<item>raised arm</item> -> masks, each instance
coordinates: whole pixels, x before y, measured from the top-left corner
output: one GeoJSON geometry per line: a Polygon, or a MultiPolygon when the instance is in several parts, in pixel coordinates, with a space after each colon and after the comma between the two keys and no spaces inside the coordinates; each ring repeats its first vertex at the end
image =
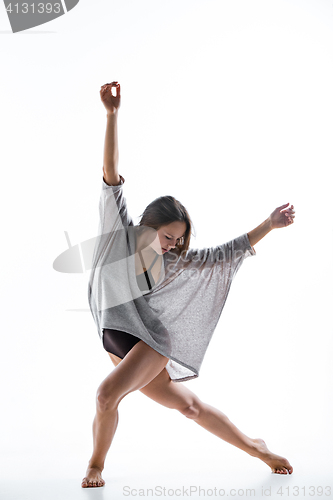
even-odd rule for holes
{"type": "Polygon", "coordinates": [[[294,222],[294,206],[292,205],[288,208],[289,203],[288,203],[275,209],[267,219],[253,230],[247,233],[249,238],[250,243],[252,247],[273,229],[278,228],[284,227],[288,226],[294,222]]]}
{"type": "Polygon", "coordinates": [[[107,111],[107,122],[104,147],[103,176],[105,182],[109,185],[118,185],[120,182],[120,177],[118,173],[118,161],[119,157],[118,144],[118,135],[117,124],[118,110],[120,106],[120,86],[118,82],[111,82],[113,83],[102,85],[100,92],[100,97],[107,111]],[[112,87],[116,87],[116,96],[113,96],[112,91],[112,87]]]}

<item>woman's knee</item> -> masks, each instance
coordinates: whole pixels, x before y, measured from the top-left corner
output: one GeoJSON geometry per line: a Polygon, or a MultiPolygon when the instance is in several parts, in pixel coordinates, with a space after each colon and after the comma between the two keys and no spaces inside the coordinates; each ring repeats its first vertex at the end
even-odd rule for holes
{"type": "Polygon", "coordinates": [[[111,383],[105,384],[102,383],[97,389],[96,398],[96,404],[99,411],[111,411],[117,409],[120,402],[123,396],[120,395],[116,388],[109,384],[111,383]]]}
{"type": "Polygon", "coordinates": [[[188,405],[188,403],[179,410],[182,414],[188,418],[192,419],[196,419],[199,418],[203,409],[203,403],[198,399],[193,399],[188,405]]]}

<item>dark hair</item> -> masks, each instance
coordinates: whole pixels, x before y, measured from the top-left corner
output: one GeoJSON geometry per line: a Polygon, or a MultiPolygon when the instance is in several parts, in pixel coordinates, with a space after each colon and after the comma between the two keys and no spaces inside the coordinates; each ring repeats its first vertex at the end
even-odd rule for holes
{"type": "Polygon", "coordinates": [[[175,251],[177,253],[186,252],[189,247],[193,224],[185,207],[176,199],[172,196],[161,196],[152,201],[145,209],[141,217],[139,224],[139,226],[148,226],[158,231],[161,227],[176,221],[185,222],[186,226],[186,230],[184,236],[176,244],[175,249],[171,249],[170,252],[175,251]]]}

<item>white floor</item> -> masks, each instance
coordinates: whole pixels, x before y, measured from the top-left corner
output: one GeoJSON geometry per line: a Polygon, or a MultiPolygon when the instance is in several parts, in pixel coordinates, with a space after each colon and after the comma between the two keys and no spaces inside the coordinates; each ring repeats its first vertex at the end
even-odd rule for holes
{"type": "Polygon", "coordinates": [[[85,448],[73,450],[72,443],[47,449],[47,443],[36,443],[35,451],[14,452],[1,455],[0,498],[4,500],[54,500],[90,498],[119,499],[128,497],[155,498],[171,498],[175,497],[197,499],[208,497],[219,498],[225,497],[242,498],[317,498],[321,496],[329,498],[332,493],[333,477],[331,470],[331,458],[323,436],[311,441],[295,441],[274,447],[265,439],[270,449],[288,458],[294,469],[291,475],[273,475],[267,465],[198,428],[193,424],[185,434],[183,442],[171,442],[169,431],[165,437],[162,432],[159,442],[153,437],[148,440],[149,428],[142,428],[138,434],[134,429],[128,433],[133,437],[122,446],[120,441],[125,439],[125,428],[120,429],[118,439],[115,439],[106,461],[103,477],[107,483],[101,488],[85,489],[81,488],[81,480],[85,473],[86,465],[90,450],[85,448]],[[137,439],[133,439],[137,433],[137,439]]]}

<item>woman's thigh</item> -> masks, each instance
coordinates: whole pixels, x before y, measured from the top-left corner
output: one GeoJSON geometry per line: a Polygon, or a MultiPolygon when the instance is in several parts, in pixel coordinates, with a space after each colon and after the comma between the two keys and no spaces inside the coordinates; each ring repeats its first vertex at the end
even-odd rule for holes
{"type": "MultiPolygon", "coordinates": [[[[196,406],[200,407],[201,400],[191,391],[181,383],[177,382],[177,383],[172,382],[168,372],[165,367],[164,367],[158,375],[145,386],[140,389],[140,392],[156,402],[164,406],[172,409],[176,409],[182,412],[190,407],[196,406]]],[[[116,366],[124,360],[111,353],[108,353],[114,365],[116,366]]]]}
{"type": "Polygon", "coordinates": [[[201,405],[201,401],[196,395],[180,382],[172,382],[167,370],[164,368],[156,377],[139,391],[151,399],[164,406],[172,409],[176,409],[183,413],[190,414],[189,408],[198,410],[201,405]]]}
{"type": "Polygon", "coordinates": [[[119,403],[124,396],[133,391],[138,390],[145,386],[158,375],[168,362],[168,358],[162,355],[140,340],[127,354],[120,363],[118,363],[113,371],[103,380],[98,389],[98,398],[100,402],[104,401],[106,402],[111,399],[119,403]]]}

